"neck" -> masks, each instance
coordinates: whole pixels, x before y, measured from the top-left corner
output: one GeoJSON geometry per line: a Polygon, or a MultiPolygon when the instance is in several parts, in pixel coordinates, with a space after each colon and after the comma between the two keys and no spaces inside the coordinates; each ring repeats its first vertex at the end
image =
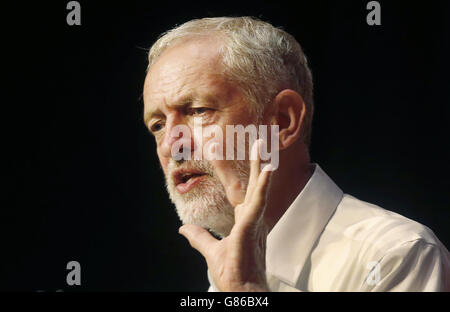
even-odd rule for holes
{"type": "Polygon", "coordinates": [[[273,174],[264,218],[269,230],[270,231],[275,225],[292,203],[302,190],[312,175],[314,167],[310,162],[308,148],[303,144],[298,142],[286,150],[280,151],[280,156],[279,167],[273,174]]]}

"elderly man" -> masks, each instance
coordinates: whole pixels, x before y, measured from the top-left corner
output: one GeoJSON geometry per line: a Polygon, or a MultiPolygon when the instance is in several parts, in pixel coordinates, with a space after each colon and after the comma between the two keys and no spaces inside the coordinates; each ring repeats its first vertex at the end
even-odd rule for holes
{"type": "Polygon", "coordinates": [[[194,19],[165,33],[152,47],[149,54],[149,67],[144,86],[144,121],[156,140],[158,157],[166,178],[167,189],[183,225],[179,230],[206,259],[211,291],[441,291],[450,289],[450,257],[447,250],[427,227],[399,215],[345,194],[324,172],[318,165],[310,162],[308,147],[310,142],[313,111],[312,76],[300,45],[291,35],[267,23],[249,17],[194,19]],[[225,133],[230,125],[277,126],[267,135],[277,139],[275,144],[260,140],[255,141],[252,152],[246,151],[244,159],[177,157],[182,150],[184,156],[200,152],[201,156],[209,150],[222,157],[231,150],[229,137],[198,134],[194,129],[196,119],[200,119],[202,130],[214,125],[225,133]],[[276,166],[265,166],[260,151],[270,145],[279,159],[276,166]],[[174,129],[180,126],[190,129],[192,136],[174,129]],[[204,146],[214,141],[210,148],[203,150],[204,146]]]}

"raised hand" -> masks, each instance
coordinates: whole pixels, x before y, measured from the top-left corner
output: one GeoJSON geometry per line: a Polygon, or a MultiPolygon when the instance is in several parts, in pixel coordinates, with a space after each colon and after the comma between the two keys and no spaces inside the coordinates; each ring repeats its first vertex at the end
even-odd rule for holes
{"type": "Polygon", "coordinates": [[[205,258],[211,275],[217,288],[221,291],[269,291],[266,279],[266,268],[265,264],[266,242],[268,231],[263,218],[266,206],[267,195],[272,171],[270,163],[262,169],[259,151],[262,141],[257,139],[252,148],[250,162],[250,175],[247,190],[242,189],[241,181],[231,171],[228,167],[224,166],[223,160],[212,161],[220,179],[225,188],[228,199],[235,208],[235,223],[229,235],[221,240],[217,240],[205,229],[197,225],[187,224],[180,227],[179,232],[188,239],[192,247],[199,251],[205,258]]]}

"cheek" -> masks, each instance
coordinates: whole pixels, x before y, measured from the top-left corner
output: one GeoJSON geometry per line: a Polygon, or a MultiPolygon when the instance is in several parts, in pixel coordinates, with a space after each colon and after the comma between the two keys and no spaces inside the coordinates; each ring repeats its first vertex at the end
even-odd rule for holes
{"type": "Polygon", "coordinates": [[[169,158],[168,158],[161,156],[159,152],[157,153],[162,168],[165,175],[167,175],[167,171],[169,162],[169,158]]]}

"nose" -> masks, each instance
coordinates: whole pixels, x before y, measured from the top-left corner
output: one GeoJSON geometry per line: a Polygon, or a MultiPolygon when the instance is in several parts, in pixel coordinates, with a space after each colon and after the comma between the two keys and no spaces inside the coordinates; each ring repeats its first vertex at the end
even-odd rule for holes
{"type": "Polygon", "coordinates": [[[185,124],[178,122],[175,120],[167,120],[165,132],[163,140],[160,146],[161,156],[168,158],[172,158],[177,161],[189,159],[192,159],[192,152],[194,149],[194,142],[192,132],[189,126],[185,124]]]}

